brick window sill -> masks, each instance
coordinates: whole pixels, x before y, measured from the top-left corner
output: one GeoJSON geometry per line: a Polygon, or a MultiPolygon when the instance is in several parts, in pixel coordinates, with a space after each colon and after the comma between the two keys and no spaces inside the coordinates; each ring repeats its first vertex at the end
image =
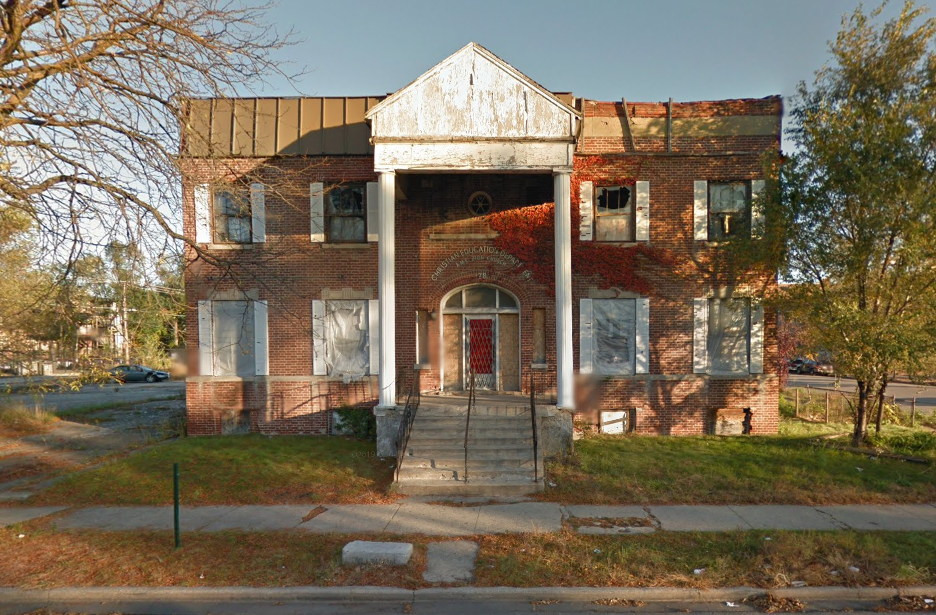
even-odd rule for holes
{"type": "Polygon", "coordinates": [[[364,242],[366,243],[321,243],[322,249],[368,249],[371,245],[371,243],[364,242]]]}

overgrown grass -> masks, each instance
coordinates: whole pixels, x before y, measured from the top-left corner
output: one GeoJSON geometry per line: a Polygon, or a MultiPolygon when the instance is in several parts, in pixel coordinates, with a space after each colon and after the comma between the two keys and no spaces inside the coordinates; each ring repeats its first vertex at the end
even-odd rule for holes
{"type": "Polygon", "coordinates": [[[892,426],[889,430],[884,428],[880,434],[872,431],[867,439],[869,444],[887,451],[905,455],[926,458],[936,461],[936,432],[892,426]]]}
{"type": "Polygon", "coordinates": [[[32,406],[22,403],[13,403],[8,402],[0,404],[0,435],[7,436],[19,436],[43,433],[49,430],[57,419],[54,415],[36,406],[32,406]]]}
{"type": "Polygon", "coordinates": [[[915,464],[884,458],[874,459],[815,443],[811,435],[807,436],[706,437],[631,437],[599,436],[577,441],[575,454],[569,459],[548,464],[548,481],[555,484],[541,497],[566,503],[623,504],[826,504],[928,502],[936,501],[936,466],[915,464]]]}
{"type": "Polygon", "coordinates": [[[480,547],[476,569],[476,584],[490,586],[671,586],[704,588],[734,586],[785,587],[794,581],[803,581],[811,585],[904,585],[929,584],[936,581],[936,532],[821,532],[753,531],[722,533],[683,533],[661,532],[649,535],[621,536],[584,536],[567,530],[557,534],[521,535],[517,534],[480,537],[480,547]]]}
{"type": "Polygon", "coordinates": [[[374,457],[374,444],[341,437],[273,436],[250,435],[188,438],[163,443],[137,454],[110,462],[96,469],[72,475],[31,500],[47,504],[57,503],[75,505],[166,505],[172,503],[172,468],[175,461],[180,465],[181,502],[186,505],[239,504],[367,503],[388,501],[387,491],[392,478],[391,461],[374,457]]]}

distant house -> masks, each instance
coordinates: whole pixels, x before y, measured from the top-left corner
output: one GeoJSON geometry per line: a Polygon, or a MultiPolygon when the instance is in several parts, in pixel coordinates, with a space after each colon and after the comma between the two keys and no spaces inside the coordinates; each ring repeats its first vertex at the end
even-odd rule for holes
{"type": "Polygon", "coordinates": [[[781,98],[685,102],[599,101],[547,90],[484,48],[472,43],[387,97],[214,99],[192,101],[180,164],[184,172],[185,233],[204,253],[187,248],[188,343],[191,352],[187,392],[189,434],[212,434],[239,428],[266,433],[327,433],[332,410],[343,405],[374,406],[384,438],[377,448],[387,455],[413,375],[425,393],[463,393],[473,375],[476,389],[499,394],[528,394],[532,376],[539,392],[551,392],[557,412],[598,424],[601,411],[628,411],[637,433],[698,434],[710,429],[717,411],[751,409],[753,433],[772,433],[777,429],[776,317],[758,301],[766,280],[731,280],[708,266],[726,238],[755,241],[764,222],[756,202],[765,185],[761,158],[779,149],[781,98]]]}

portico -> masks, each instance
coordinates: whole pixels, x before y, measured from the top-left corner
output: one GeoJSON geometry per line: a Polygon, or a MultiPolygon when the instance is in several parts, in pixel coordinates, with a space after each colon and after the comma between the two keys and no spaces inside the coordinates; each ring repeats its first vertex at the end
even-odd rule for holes
{"type": "Polygon", "coordinates": [[[570,191],[574,149],[581,117],[580,113],[481,46],[471,43],[425,73],[420,78],[372,108],[366,115],[371,127],[375,170],[378,174],[377,199],[379,330],[379,390],[378,413],[397,407],[396,303],[396,228],[395,219],[398,176],[409,174],[495,173],[502,174],[552,174],[555,206],[555,283],[557,407],[574,410],[572,330],[571,221],[570,191]]]}

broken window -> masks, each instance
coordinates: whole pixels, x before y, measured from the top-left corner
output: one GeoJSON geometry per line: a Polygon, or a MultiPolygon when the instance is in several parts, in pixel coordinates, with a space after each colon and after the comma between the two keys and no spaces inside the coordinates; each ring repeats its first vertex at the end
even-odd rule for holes
{"type": "Polygon", "coordinates": [[[625,242],[634,241],[635,223],[632,190],[624,185],[615,187],[598,187],[596,196],[595,235],[596,241],[604,241],[625,242]]]}
{"type": "Polygon", "coordinates": [[[250,195],[247,187],[229,186],[224,186],[214,189],[214,210],[215,214],[214,239],[215,243],[252,243],[250,195]]]}
{"type": "Polygon", "coordinates": [[[709,182],[708,187],[709,191],[708,234],[709,240],[716,241],[739,235],[750,236],[750,182],[743,182],[727,182],[721,183],[709,182]]]}
{"type": "Polygon", "coordinates": [[[254,355],[254,322],[253,301],[213,301],[212,306],[212,338],[214,369],[213,374],[217,376],[230,376],[247,377],[256,375],[256,365],[254,355]]]}
{"type": "Polygon", "coordinates": [[[351,184],[334,187],[328,193],[326,199],[326,210],[328,242],[366,242],[367,238],[366,225],[366,190],[364,184],[351,184]]]}
{"type": "Polygon", "coordinates": [[[747,374],[749,370],[750,308],[750,300],[742,298],[734,299],[709,299],[708,340],[707,344],[710,373],[727,375],[732,374],[747,374]]]}
{"type": "Polygon", "coordinates": [[[593,351],[594,373],[605,375],[630,375],[635,373],[636,302],[632,299],[596,299],[592,301],[593,313],[593,331],[594,347],[593,351]]]}
{"type": "Polygon", "coordinates": [[[350,380],[359,378],[369,374],[368,301],[341,300],[325,302],[325,338],[326,346],[325,359],[327,375],[350,380]]]}

